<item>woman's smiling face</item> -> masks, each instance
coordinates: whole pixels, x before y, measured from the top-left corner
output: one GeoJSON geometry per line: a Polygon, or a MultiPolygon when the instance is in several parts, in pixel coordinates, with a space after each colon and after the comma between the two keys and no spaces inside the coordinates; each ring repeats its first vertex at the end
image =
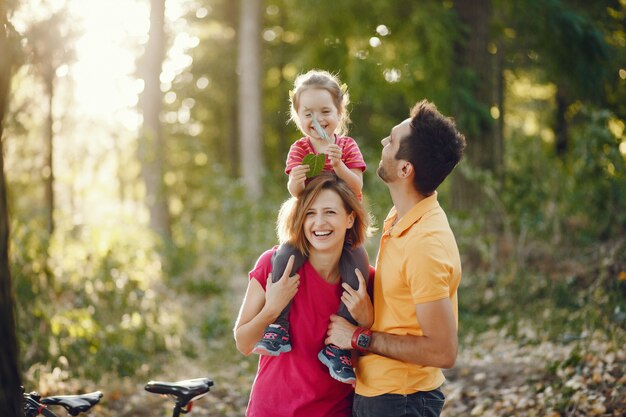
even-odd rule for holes
{"type": "Polygon", "coordinates": [[[342,250],[347,230],[352,227],[354,220],[354,213],[347,213],[342,200],[336,192],[332,190],[322,190],[311,206],[307,209],[304,222],[304,232],[307,239],[310,244],[310,251],[325,251],[342,250]]]}

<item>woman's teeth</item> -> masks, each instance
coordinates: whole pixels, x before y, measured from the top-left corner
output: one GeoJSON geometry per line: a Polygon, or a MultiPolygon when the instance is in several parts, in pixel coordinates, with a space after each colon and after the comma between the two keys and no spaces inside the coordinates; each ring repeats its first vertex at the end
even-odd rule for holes
{"type": "Polygon", "coordinates": [[[330,235],[331,232],[329,231],[326,231],[322,232],[314,232],[313,234],[318,237],[326,236],[330,235]]]}

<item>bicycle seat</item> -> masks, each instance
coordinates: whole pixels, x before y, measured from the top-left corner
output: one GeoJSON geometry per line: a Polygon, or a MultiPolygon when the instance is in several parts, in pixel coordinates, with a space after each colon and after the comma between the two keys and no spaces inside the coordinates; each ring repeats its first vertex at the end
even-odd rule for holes
{"type": "Polygon", "coordinates": [[[214,385],[213,381],[207,378],[197,378],[195,379],[183,380],[176,382],[150,381],[145,386],[146,391],[153,393],[172,396],[176,398],[177,403],[184,407],[189,403],[205,396],[209,392],[210,387],[214,385]]]}
{"type": "Polygon", "coordinates": [[[77,395],[70,395],[52,396],[41,398],[41,404],[50,405],[58,405],[62,406],[73,416],[77,416],[79,413],[87,411],[100,401],[103,395],[99,390],[94,392],[77,395]]]}

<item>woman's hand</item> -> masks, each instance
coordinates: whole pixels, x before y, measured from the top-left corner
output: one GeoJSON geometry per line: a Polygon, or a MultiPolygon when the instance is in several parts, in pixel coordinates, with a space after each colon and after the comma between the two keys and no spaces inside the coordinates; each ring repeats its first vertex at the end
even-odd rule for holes
{"type": "Polygon", "coordinates": [[[354,290],[351,286],[346,283],[342,284],[344,291],[342,295],[341,300],[347,308],[351,315],[356,320],[360,327],[370,328],[374,321],[374,311],[372,302],[367,291],[367,285],[363,276],[359,269],[354,269],[359,282],[359,286],[358,290],[354,290]]]}
{"type": "Polygon", "coordinates": [[[297,292],[300,281],[300,277],[298,273],[290,276],[295,258],[296,257],[292,255],[289,259],[284,272],[280,279],[275,283],[272,282],[272,274],[270,273],[267,280],[265,296],[265,306],[271,313],[277,317],[288,304],[297,292]]]}

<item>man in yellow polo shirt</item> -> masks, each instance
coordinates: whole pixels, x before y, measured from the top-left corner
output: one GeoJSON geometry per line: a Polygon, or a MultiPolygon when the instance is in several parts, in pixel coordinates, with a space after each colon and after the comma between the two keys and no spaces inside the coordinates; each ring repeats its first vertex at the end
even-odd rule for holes
{"type": "MultiPolygon", "coordinates": [[[[457,245],[445,213],[438,203],[436,190],[461,159],[465,146],[465,139],[452,120],[440,114],[432,103],[421,101],[412,108],[410,118],[395,126],[388,137],[382,139],[383,150],[377,174],[388,186],[394,205],[385,221],[376,266],[373,307],[374,323],[370,329],[358,328],[338,316],[332,316],[327,342],[346,349],[351,347],[362,352],[357,364],[357,381],[353,412],[356,417],[393,416],[439,416],[445,399],[439,388],[445,379],[441,369],[454,366],[458,347],[457,332],[458,316],[457,291],[461,277],[461,264],[457,245]]],[[[356,297],[353,291],[347,290],[345,297],[356,297]]]]}

